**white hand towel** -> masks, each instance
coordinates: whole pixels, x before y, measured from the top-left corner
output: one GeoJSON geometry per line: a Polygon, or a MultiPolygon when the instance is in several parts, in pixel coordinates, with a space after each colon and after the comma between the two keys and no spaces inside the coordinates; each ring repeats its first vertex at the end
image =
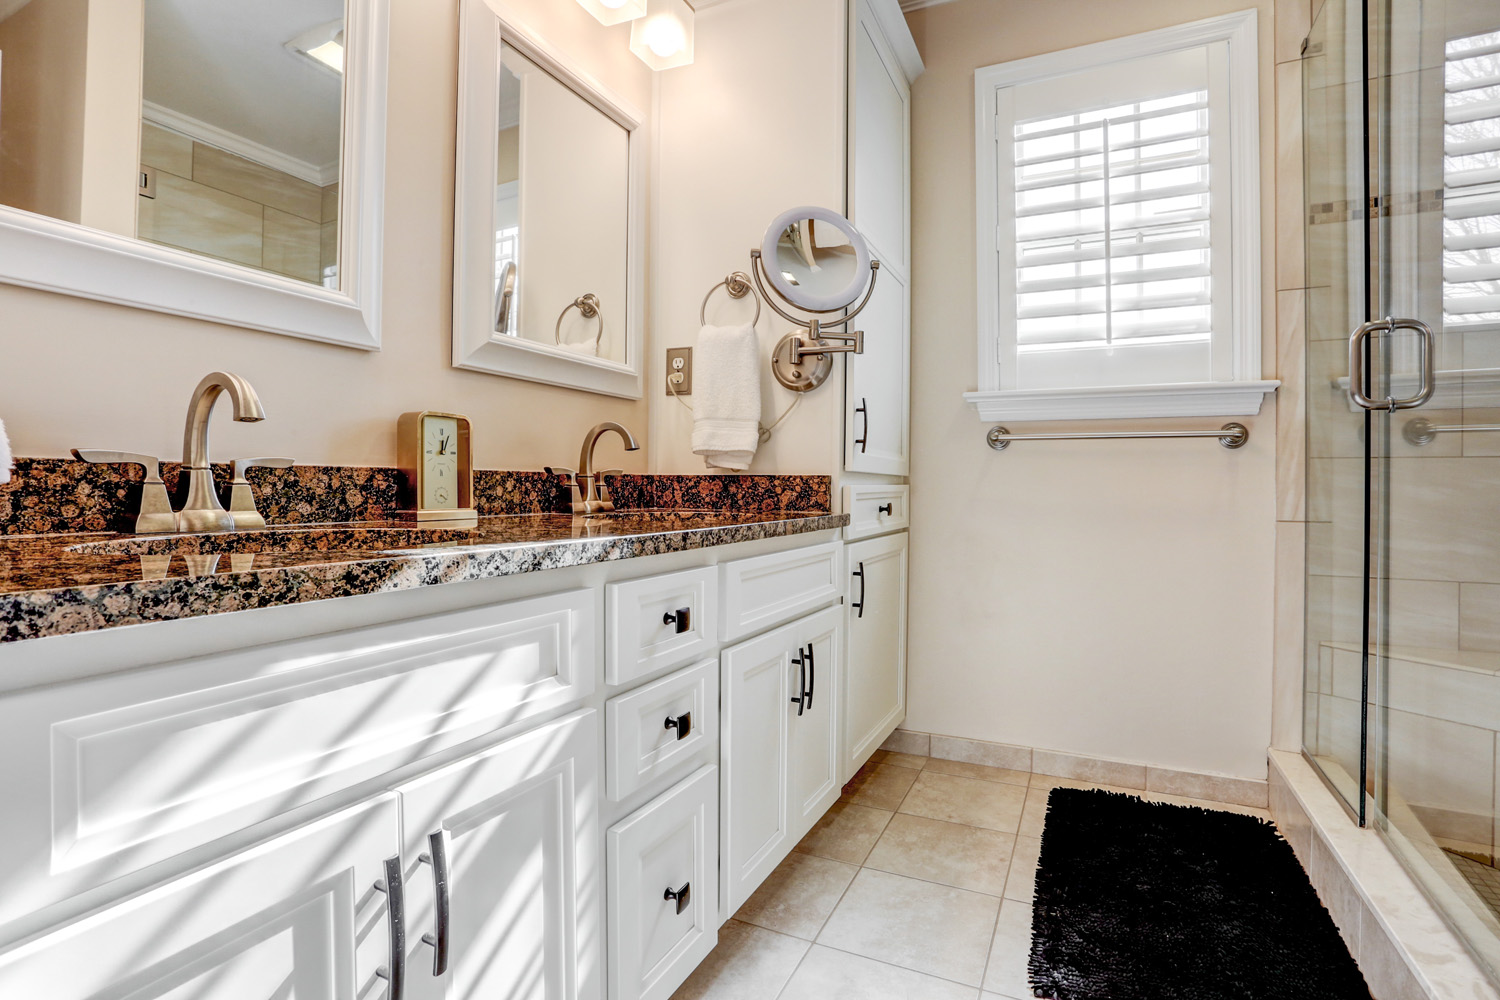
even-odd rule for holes
{"type": "Polygon", "coordinates": [[[748,469],[759,443],[759,422],[761,414],[760,372],[761,364],[758,335],[751,324],[735,326],[704,326],[698,336],[695,362],[694,425],[692,444],[694,453],[704,456],[707,467],[740,471],[748,469]]]}
{"type": "Polygon", "coordinates": [[[8,439],[5,432],[3,421],[0,421],[0,484],[7,483],[10,479],[13,460],[8,439]]]}

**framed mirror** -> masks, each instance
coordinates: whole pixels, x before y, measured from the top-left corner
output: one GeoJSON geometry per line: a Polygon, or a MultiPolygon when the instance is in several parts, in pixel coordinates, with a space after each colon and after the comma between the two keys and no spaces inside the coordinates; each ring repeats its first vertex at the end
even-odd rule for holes
{"type": "Polygon", "coordinates": [[[644,289],[642,242],[645,150],[639,114],[507,15],[500,4],[483,0],[462,0],[460,24],[460,99],[455,237],[453,363],[457,367],[636,399],[642,395],[644,289]]]}
{"type": "Polygon", "coordinates": [[[388,0],[111,0],[0,0],[0,281],[364,349],[379,349],[388,0]]]}

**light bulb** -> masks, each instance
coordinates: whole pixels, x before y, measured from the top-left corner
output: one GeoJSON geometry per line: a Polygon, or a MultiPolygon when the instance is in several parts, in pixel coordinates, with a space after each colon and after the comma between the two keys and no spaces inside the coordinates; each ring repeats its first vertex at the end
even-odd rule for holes
{"type": "Polygon", "coordinates": [[[599,3],[603,6],[611,10],[617,10],[625,4],[626,0],[599,0],[599,3]]]}
{"type": "Polygon", "coordinates": [[[645,32],[647,44],[653,53],[663,59],[671,57],[682,50],[686,41],[682,27],[671,17],[660,17],[648,23],[645,32]]]}

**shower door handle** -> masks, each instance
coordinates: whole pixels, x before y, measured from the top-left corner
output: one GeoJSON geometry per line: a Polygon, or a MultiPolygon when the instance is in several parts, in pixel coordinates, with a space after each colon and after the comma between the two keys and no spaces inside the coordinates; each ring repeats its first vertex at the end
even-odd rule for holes
{"type": "Polygon", "coordinates": [[[1435,335],[1428,325],[1416,319],[1388,318],[1364,323],[1352,332],[1349,342],[1349,395],[1354,404],[1366,410],[1387,411],[1420,407],[1431,399],[1435,390],[1434,360],[1435,354],[1435,335]],[[1419,337],[1421,381],[1418,390],[1414,395],[1398,399],[1390,396],[1382,400],[1371,399],[1364,391],[1365,345],[1370,335],[1377,332],[1392,333],[1404,329],[1414,331],[1419,337]]]}

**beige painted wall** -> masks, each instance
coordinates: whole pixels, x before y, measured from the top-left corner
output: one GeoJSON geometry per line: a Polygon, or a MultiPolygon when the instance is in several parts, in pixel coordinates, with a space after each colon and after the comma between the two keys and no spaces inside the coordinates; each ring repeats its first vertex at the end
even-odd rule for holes
{"type": "Polygon", "coordinates": [[[0,24],[0,203],[73,222],[80,218],[80,181],[82,170],[88,0],[34,0],[0,24]]]}
{"type": "MultiPolygon", "coordinates": [[[[658,165],[652,239],[652,345],[647,391],[653,401],[652,468],[663,473],[704,473],[704,460],[691,452],[692,415],[686,407],[665,396],[665,348],[695,344],[705,293],[733,270],[749,270],[749,249],[759,246],[766,226],[782,211],[806,203],[844,210],[845,0],[732,0],[698,13],[695,28],[695,64],[660,74],[658,165]],[[768,72],[768,54],[795,72],[768,72]]],[[[769,442],[760,447],[750,473],[825,474],[840,467],[841,370],[826,385],[806,395],[769,442]]],[[[791,325],[763,307],[758,327],[762,353],[762,422],[769,425],[795,398],[770,378],[770,350],[791,325]]],[[[709,304],[708,322],[741,323],[755,314],[750,300],[733,301],[720,289],[709,304]]]]}
{"type": "MultiPolygon", "coordinates": [[[[909,729],[1187,769],[1263,778],[1270,729],[1275,527],[1274,400],[1250,421],[1251,443],[1236,453],[1205,442],[1133,441],[1018,444],[999,455],[984,445],[982,424],[960,394],[976,388],[973,71],[979,67],[1245,8],[1247,0],[1199,0],[1190,9],[1169,0],[961,0],[913,12],[908,18],[928,69],[913,87],[913,495],[909,729]]],[[[1266,371],[1274,371],[1272,45],[1271,4],[1262,0],[1260,24],[1263,189],[1264,353],[1266,371]]],[[[1151,421],[1158,426],[1201,426],[1197,421],[1151,421]]]]}
{"type": "MultiPolygon", "coordinates": [[[[188,395],[202,374],[221,366],[247,377],[261,394],[269,418],[259,425],[234,425],[224,413],[216,417],[213,455],[282,454],[306,463],[389,464],[395,461],[394,421],[402,411],[433,408],[464,412],[474,420],[477,461],[484,467],[529,468],[571,460],[585,431],[598,420],[615,419],[644,434],[648,405],[450,368],[451,269],[457,69],[457,5],[455,0],[391,0],[391,28],[383,352],[368,353],[35,291],[0,285],[0,410],[17,455],[63,456],[70,447],[107,447],[177,456],[188,395]]],[[[575,56],[589,73],[643,110],[651,107],[652,73],[628,51],[628,25],[605,29],[577,4],[555,0],[513,0],[511,5],[535,32],[575,56]]],[[[645,455],[610,452],[610,460],[632,471],[645,469],[645,455]]]]}

